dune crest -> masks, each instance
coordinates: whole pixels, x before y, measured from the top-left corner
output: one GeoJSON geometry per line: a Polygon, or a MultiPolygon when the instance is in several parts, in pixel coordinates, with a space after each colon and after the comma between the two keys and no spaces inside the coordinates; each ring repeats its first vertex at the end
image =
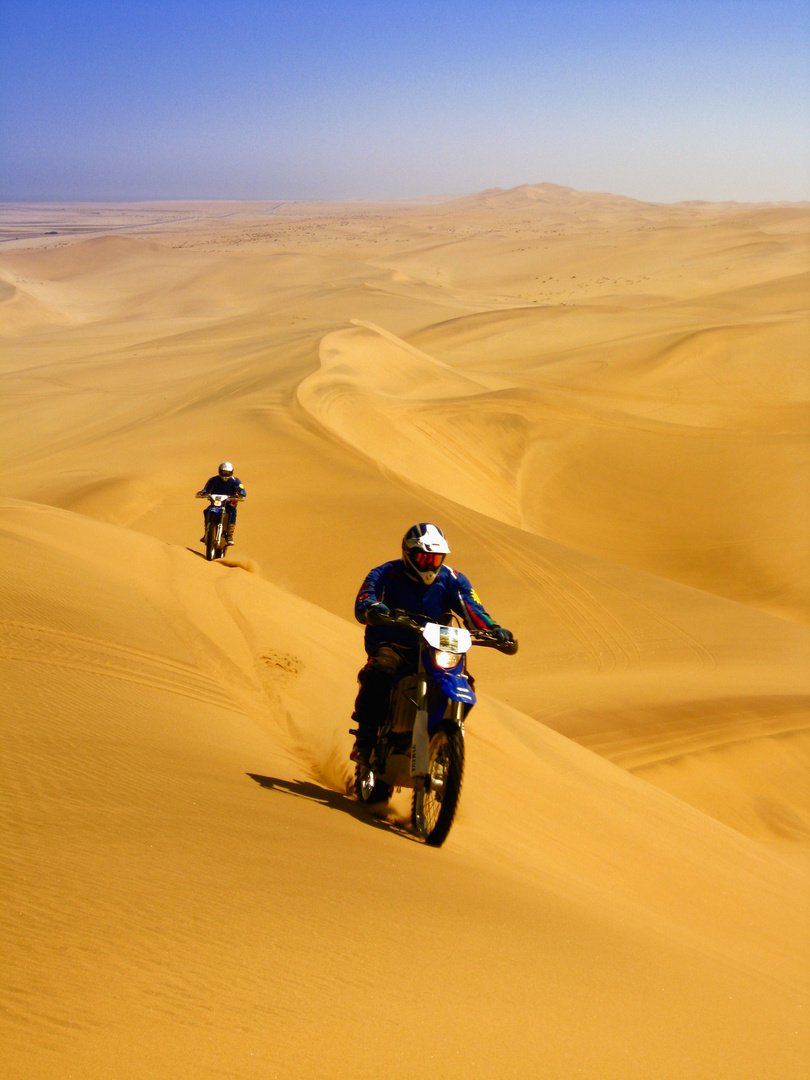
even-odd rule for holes
{"type": "Polygon", "coordinates": [[[520,463],[521,443],[520,415],[515,415],[512,425],[493,399],[489,425],[480,400],[489,394],[486,381],[461,375],[378,327],[360,322],[352,329],[335,332],[320,343],[320,370],[306,378],[297,388],[298,400],[325,428],[387,468],[429,490],[490,513],[509,523],[518,524],[515,494],[509,490],[511,476],[520,463]],[[470,397],[476,397],[475,426],[481,441],[476,451],[467,420],[470,397]]]}

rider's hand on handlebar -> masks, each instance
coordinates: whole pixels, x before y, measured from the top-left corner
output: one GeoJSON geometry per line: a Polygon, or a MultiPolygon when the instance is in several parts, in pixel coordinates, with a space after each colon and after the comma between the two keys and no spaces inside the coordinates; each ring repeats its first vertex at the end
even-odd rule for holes
{"type": "Polygon", "coordinates": [[[514,640],[513,635],[509,630],[499,626],[492,628],[492,632],[499,644],[506,644],[511,642],[514,640]]]}
{"type": "Polygon", "coordinates": [[[376,602],[369,606],[365,612],[365,620],[368,625],[377,626],[389,625],[393,621],[390,610],[384,603],[376,602]]]}
{"type": "Polygon", "coordinates": [[[395,610],[391,614],[391,620],[392,624],[397,625],[411,629],[420,629],[422,623],[411,614],[405,611],[395,610]]]}

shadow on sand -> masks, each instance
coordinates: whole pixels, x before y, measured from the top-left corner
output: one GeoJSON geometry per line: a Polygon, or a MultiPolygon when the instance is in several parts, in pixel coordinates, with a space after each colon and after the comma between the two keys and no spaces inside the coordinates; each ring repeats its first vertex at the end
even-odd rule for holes
{"type": "Polygon", "coordinates": [[[321,786],[311,781],[289,781],[252,773],[246,773],[250,778],[263,787],[289,795],[315,802],[348,815],[373,827],[397,834],[415,842],[420,842],[411,830],[410,823],[398,815],[392,815],[386,803],[374,807],[363,804],[352,797],[321,786]]]}

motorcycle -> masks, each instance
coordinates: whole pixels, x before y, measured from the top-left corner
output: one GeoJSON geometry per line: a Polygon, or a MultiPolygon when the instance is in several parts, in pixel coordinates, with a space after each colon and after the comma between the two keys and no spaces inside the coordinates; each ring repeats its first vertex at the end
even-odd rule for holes
{"type": "Polygon", "coordinates": [[[231,495],[198,492],[195,498],[208,498],[210,505],[204,512],[206,525],[204,538],[206,559],[209,561],[222,558],[227,550],[227,522],[226,505],[232,501],[242,501],[231,495]]]}
{"type": "Polygon", "coordinates": [[[466,654],[473,645],[495,648],[511,656],[518,651],[517,640],[502,642],[490,631],[470,631],[464,627],[427,622],[424,617],[401,611],[391,611],[391,622],[418,632],[420,639],[416,671],[404,671],[394,682],[387,716],[379,731],[368,762],[356,762],[354,788],[357,798],[367,804],[387,802],[395,788],[413,788],[411,825],[429,846],[440,847],[449,834],[460,798],[465,760],[464,722],[477,697],[466,669],[466,654]]]}

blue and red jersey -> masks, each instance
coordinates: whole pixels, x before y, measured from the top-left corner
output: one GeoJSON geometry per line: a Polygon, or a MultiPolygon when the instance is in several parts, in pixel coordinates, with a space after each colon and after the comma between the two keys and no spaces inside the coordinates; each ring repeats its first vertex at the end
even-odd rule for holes
{"type": "Polygon", "coordinates": [[[201,490],[202,494],[219,494],[230,495],[235,498],[246,498],[246,494],[245,489],[241,481],[235,477],[223,478],[217,474],[209,479],[201,490]]]}
{"type": "MultiPolygon", "coordinates": [[[[403,559],[395,559],[375,568],[369,572],[358,594],[355,604],[355,616],[359,623],[365,623],[365,612],[373,603],[383,603],[390,609],[399,609],[426,616],[430,621],[446,623],[456,614],[470,630],[490,630],[499,625],[486,611],[466,576],[446,565],[442,565],[433,583],[428,586],[408,573],[403,559]]],[[[416,644],[416,634],[404,627],[388,626],[376,627],[366,625],[365,648],[369,654],[384,642],[412,646],[416,644]]]]}

